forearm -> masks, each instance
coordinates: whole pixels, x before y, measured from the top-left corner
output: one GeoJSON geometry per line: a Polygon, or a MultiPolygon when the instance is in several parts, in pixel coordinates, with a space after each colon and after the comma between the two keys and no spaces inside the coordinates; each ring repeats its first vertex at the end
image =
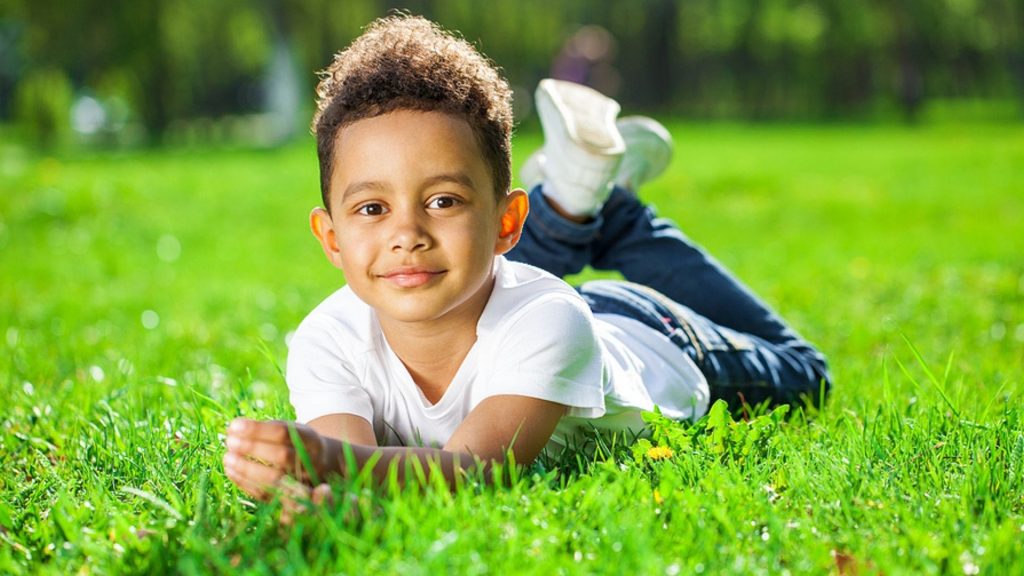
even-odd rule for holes
{"type": "Polygon", "coordinates": [[[371,466],[370,472],[378,483],[388,482],[393,467],[398,481],[404,484],[408,476],[421,470],[426,479],[439,472],[450,487],[455,487],[458,479],[469,474],[488,483],[493,482],[495,465],[507,464],[509,454],[513,454],[515,464],[528,465],[534,461],[549,441],[561,417],[566,413],[567,407],[559,403],[516,395],[500,395],[487,398],[475,407],[449,439],[444,449],[370,446],[356,442],[325,438],[324,452],[329,463],[326,468],[350,477],[371,466]],[[350,451],[352,463],[346,461],[346,447],[350,451]]]}
{"type": "Polygon", "coordinates": [[[457,484],[457,479],[469,473],[483,472],[482,479],[487,482],[491,481],[491,470],[495,462],[491,460],[483,460],[468,454],[435,448],[383,447],[361,445],[342,441],[331,438],[325,438],[325,464],[328,472],[340,474],[344,477],[353,477],[369,466],[373,466],[370,473],[379,486],[388,482],[393,468],[398,482],[403,486],[408,479],[416,479],[418,475],[417,469],[422,470],[425,479],[431,481],[434,474],[440,473],[448,486],[454,488],[457,484]]]}

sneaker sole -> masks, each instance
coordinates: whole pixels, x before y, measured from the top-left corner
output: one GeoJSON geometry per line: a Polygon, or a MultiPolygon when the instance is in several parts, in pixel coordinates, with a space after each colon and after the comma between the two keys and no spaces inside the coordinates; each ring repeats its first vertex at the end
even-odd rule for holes
{"type": "Polygon", "coordinates": [[[613,180],[618,184],[635,188],[658,177],[666,170],[671,161],[674,149],[672,136],[662,124],[651,118],[643,116],[631,116],[618,119],[617,126],[628,148],[613,180]]]}

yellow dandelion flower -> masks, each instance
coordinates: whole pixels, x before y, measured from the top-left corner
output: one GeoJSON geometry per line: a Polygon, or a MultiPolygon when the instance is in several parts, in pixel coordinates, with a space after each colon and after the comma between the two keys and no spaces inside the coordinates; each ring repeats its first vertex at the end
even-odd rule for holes
{"type": "Polygon", "coordinates": [[[654,446],[647,451],[646,456],[653,460],[662,460],[670,458],[675,454],[671,448],[660,446],[654,446]]]}
{"type": "Polygon", "coordinates": [[[664,500],[659,490],[654,488],[653,493],[653,498],[656,505],[660,505],[663,504],[664,500]]]}

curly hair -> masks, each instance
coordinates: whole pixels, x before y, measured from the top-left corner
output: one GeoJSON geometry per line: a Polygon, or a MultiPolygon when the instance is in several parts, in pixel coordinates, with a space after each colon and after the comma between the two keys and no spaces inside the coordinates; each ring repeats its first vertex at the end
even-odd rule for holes
{"type": "Polygon", "coordinates": [[[500,198],[507,194],[511,181],[511,138],[512,128],[511,89],[494,64],[463,39],[458,38],[422,17],[398,14],[373,21],[352,44],[336,55],[330,66],[320,73],[321,80],[317,88],[317,109],[311,126],[317,140],[321,193],[325,208],[330,210],[329,191],[337,132],[343,127],[359,120],[378,116],[398,110],[437,111],[465,119],[470,126],[492,172],[495,192],[500,198]]]}

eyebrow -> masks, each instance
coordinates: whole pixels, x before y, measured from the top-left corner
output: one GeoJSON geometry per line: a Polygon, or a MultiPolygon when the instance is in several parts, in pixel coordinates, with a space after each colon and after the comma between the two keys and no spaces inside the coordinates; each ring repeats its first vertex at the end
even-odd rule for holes
{"type": "MultiPolygon", "coordinates": [[[[453,183],[469,189],[475,189],[473,181],[468,175],[463,172],[456,171],[438,174],[427,178],[422,183],[421,188],[427,188],[438,184],[449,183],[453,183]]],[[[350,196],[363,191],[385,191],[390,187],[379,181],[366,180],[351,183],[342,193],[340,200],[344,203],[350,196]]]]}
{"type": "Polygon", "coordinates": [[[343,203],[351,196],[357,193],[365,190],[376,191],[382,191],[387,189],[387,186],[380,182],[376,181],[357,181],[348,185],[342,193],[339,200],[343,203]]]}
{"type": "Polygon", "coordinates": [[[426,179],[423,185],[424,188],[443,183],[453,183],[469,189],[475,189],[473,181],[468,175],[463,172],[450,172],[436,175],[426,179]]]}

